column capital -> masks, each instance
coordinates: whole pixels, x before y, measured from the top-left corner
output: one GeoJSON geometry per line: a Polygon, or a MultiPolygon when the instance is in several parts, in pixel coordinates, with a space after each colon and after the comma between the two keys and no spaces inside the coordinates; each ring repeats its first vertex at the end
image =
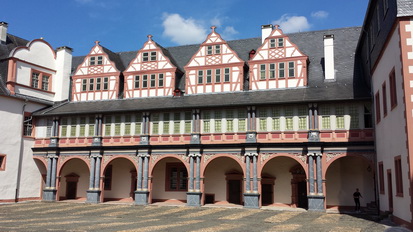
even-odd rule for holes
{"type": "Polygon", "coordinates": [[[201,154],[199,153],[188,153],[188,157],[201,157],[201,154]]]}
{"type": "Polygon", "coordinates": [[[150,157],[150,154],[148,153],[139,153],[138,152],[137,157],[150,157]]]}
{"type": "Polygon", "coordinates": [[[101,158],[104,156],[99,153],[91,153],[90,156],[90,158],[101,158]]]}
{"type": "Polygon", "coordinates": [[[46,157],[49,158],[56,158],[60,157],[56,154],[54,153],[52,154],[47,154],[46,157]]]}
{"type": "Polygon", "coordinates": [[[253,156],[258,156],[258,153],[254,152],[248,152],[244,154],[244,156],[255,157],[253,156]]]}

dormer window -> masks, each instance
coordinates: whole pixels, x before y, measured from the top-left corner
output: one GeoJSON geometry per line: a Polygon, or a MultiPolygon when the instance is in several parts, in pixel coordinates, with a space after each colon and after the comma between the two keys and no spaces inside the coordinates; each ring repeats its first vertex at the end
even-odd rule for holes
{"type": "Polygon", "coordinates": [[[215,54],[220,54],[221,52],[221,46],[219,45],[215,45],[215,54]]]}
{"type": "Polygon", "coordinates": [[[93,56],[91,57],[90,58],[90,66],[98,65],[102,65],[103,63],[103,56],[93,56]]]}
{"type": "Polygon", "coordinates": [[[207,46],[207,55],[218,54],[222,53],[221,52],[221,45],[215,45],[213,46],[207,46]]]}
{"type": "Polygon", "coordinates": [[[43,74],[42,81],[42,85],[41,89],[44,90],[48,91],[49,89],[49,80],[50,76],[44,75],[43,74]]]}
{"type": "Polygon", "coordinates": [[[157,59],[157,52],[155,51],[151,52],[146,52],[142,53],[142,61],[145,62],[152,61],[156,61],[157,59]]]}
{"type": "Polygon", "coordinates": [[[284,47],[284,38],[279,38],[275,39],[270,39],[270,48],[274,48],[278,47],[279,48],[284,47]]]}
{"type": "Polygon", "coordinates": [[[50,91],[49,86],[50,88],[51,75],[46,73],[38,72],[40,71],[34,71],[33,69],[31,77],[31,81],[30,83],[33,88],[39,89],[47,91],[50,91]]]}
{"type": "Polygon", "coordinates": [[[38,88],[39,82],[40,73],[34,72],[33,71],[32,76],[31,87],[36,88],[38,88]]]}

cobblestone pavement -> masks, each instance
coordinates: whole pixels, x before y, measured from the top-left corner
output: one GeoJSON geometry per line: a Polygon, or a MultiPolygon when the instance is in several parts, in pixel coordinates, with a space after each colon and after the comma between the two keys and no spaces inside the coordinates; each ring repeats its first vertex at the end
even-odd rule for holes
{"type": "Polygon", "coordinates": [[[208,232],[225,231],[327,231],[333,232],[340,231],[352,232],[357,231],[385,231],[386,227],[376,222],[370,221],[365,218],[341,214],[316,213],[297,211],[280,211],[257,209],[223,208],[162,206],[142,206],[128,205],[72,203],[56,202],[52,203],[42,202],[26,202],[22,203],[4,204],[0,205],[0,231],[109,231],[198,231],[208,232]]]}

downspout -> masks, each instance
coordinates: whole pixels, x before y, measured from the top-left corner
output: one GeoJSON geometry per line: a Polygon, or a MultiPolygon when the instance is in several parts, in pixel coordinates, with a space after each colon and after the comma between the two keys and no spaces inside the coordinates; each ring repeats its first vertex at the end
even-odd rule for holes
{"type": "MultiPolygon", "coordinates": [[[[26,106],[28,101],[26,97],[25,98],[24,103],[22,107],[22,115],[21,134],[20,148],[18,164],[17,176],[16,185],[15,198],[15,202],[18,202],[19,193],[20,189],[21,176],[22,164],[23,155],[24,151],[23,147],[24,143],[24,130],[25,116],[24,118],[25,108],[26,106]]],[[[30,119],[31,121],[31,118],[30,119]]]]}

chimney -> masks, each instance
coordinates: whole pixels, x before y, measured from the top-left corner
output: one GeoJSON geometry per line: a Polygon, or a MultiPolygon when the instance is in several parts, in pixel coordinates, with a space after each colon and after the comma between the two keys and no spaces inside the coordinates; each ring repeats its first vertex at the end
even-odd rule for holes
{"type": "Polygon", "coordinates": [[[4,22],[0,22],[0,44],[5,44],[7,39],[7,33],[8,23],[4,22]]]}
{"type": "Polygon", "coordinates": [[[324,68],[325,80],[334,80],[335,78],[334,58],[334,35],[332,34],[330,35],[324,35],[324,68]]]}
{"type": "Polygon", "coordinates": [[[263,25],[261,26],[262,30],[262,43],[264,43],[264,40],[269,36],[270,36],[271,33],[273,29],[273,25],[269,24],[270,25],[263,25]]]}
{"type": "Polygon", "coordinates": [[[73,49],[67,46],[63,46],[56,49],[56,77],[53,81],[53,89],[55,93],[54,101],[61,101],[69,99],[71,67],[72,67],[72,53],[73,49]]]}

